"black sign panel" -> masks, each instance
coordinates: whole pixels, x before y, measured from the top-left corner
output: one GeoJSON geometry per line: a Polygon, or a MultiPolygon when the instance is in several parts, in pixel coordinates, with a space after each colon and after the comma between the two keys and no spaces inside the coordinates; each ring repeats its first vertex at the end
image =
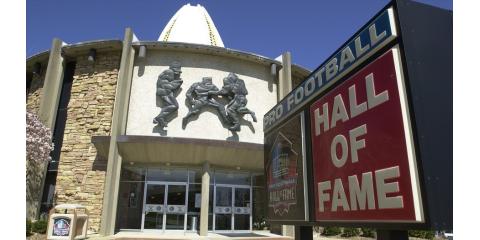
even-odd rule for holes
{"type": "Polygon", "coordinates": [[[267,191],[268,215],[270,221],[280,221],[288,219],[290,221],[308,221],[308,212],[306,200],[308,200],[306,188],[304,160],[303,126],[304,118],[303,113],[300,113],[283,125],[268,133],[265,137],[265,175],[267,179],[267,191]]]}

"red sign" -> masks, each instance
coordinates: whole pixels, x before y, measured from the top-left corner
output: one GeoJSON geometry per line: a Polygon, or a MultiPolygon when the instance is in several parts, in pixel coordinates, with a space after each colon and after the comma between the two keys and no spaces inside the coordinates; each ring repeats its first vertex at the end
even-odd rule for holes
{"type": "Polygon", "coordinates": [[[310,108],[315,197],[315,213],[316,221],[344,221],[357,222],[368,221],[372,222],[383,221],[414,222],[423,221],[423,216],[414,149],[406,96],[398,49],[393,48],[356,73],[344,82],[314,102],[310,108]]]}

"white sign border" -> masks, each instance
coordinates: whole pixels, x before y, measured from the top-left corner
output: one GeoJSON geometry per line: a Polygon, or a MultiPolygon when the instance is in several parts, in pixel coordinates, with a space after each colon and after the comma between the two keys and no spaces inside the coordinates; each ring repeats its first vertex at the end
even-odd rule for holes
{"type": "Polygon", "coordinates": [[[391,48],[393,56],[394,63],[399,94],[405,137],[407,152],[408,159],[413,201],[415,213],[416,221],[423,222],[425,221],[423,207],[420,184],[418,170],[416,155],[413,136],[413,131],[411,125],[411,121],[407,97],[407,93],[405,83],[404,73],[401,59],[400,50],[398,44],[391,48]]]}

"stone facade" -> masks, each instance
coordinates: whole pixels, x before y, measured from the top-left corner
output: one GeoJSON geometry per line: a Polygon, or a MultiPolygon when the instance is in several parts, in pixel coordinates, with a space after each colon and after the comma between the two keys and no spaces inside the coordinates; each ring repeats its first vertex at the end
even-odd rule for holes
{"type": "Polygon", "coordinates": [[[40,107],[40,103],[44,81],[45,76],[46,72],[46,66],[42,67],[39,75],[37,74],[33,74],[29,91],[28,90],[27,103],[26,108],[33,111],[34,111],[37,115],[40,107]]]}
{"type": "MultiPolygon", "coordinates": [[[[42,188],[43,174],[45,171],[46,164],[39,164],[35,162],[26,161],[26,217],[30,219],[36,219],[37,217],[39,206],[43,189],[42,188]]],[[[38,114],[42,92],[46,69],[45,65],[41,70],[39,75],[35,74],[32,77],[30,88],[27,95],[27,101],[26,109],[38,114]]]]}
{"type": "Polygon", "coordinates": [[[86,55],[78,56],[73,81],[70,99],[68,106],[63,143],[59,164],[56,189],[56,204],[67,203],[78,203],[87,207],[90,215],[89,230],[99,231],[101,217],[106,168],[106,159],[100,159],[90,137],[98,135],[103,136],[110,135],[110,131],[118,74],[121,52],[112,52],[98,53],[95,63],[89,62],[86,55]]]}

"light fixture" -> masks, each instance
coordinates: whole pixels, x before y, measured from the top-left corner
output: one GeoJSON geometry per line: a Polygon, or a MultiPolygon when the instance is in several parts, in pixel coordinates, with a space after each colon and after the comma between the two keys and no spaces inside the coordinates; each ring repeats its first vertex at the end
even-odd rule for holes
{"type": "Polygon", "coordinates": [[[274,62],[272,65],[271,63],[271,75],[276,76],[277,72],[277,66],[274,62]]]}
{"type": "Polygon", "coordinates": [[[129,162],[130,165],[134,165],[134,162],[129,162]]]}
{"type": "Polygon", "coordinates": [[[88,61],[93,62],[96,60],[96,49],[90,49],[89,52],[88,57],[88,61]]]}
{"type": "Polygon", "coordinates": [[[141,45],[139,48],[139,50],[138,57],[141,58],[145,58],[146,54],[146,47],[145,45],[141,45]]]}
{"type": "Polygon", "coordinates": [[[36,62],[33,67],[32,72],[33,74],[40,75],[41,68],[41,64],[38,62],[36,62]]]}

